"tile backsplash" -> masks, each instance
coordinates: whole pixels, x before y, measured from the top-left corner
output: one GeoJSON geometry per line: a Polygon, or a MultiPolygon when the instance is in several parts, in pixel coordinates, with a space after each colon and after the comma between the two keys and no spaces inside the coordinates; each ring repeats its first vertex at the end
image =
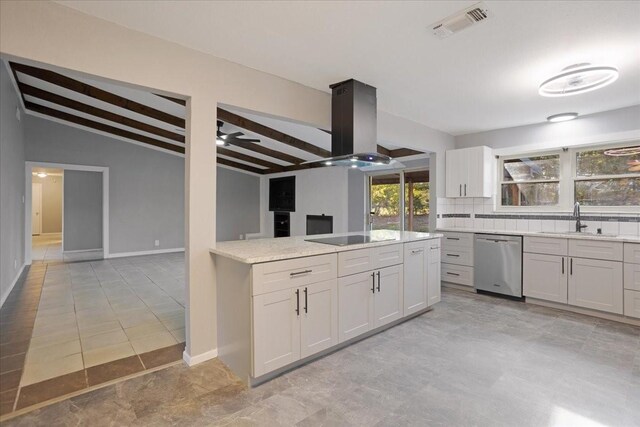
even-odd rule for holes
{"type": "MultiPolygon", "coordinates": [[[[575,222],[572,216],[566,213],[516,212],[494,212],[494,198],[437,198],[438,215],[437,222],[437,228],[461,228],[485,230],[523,231],[540,232],[560,232],[573,230],[575,222]]],[[[603,234],[634,236],[640,236],[640,214],[593,214],[583,211],[582,218],[583,224],[587,225],[586,231],[594,233],[600,228],[603,234]]]]}

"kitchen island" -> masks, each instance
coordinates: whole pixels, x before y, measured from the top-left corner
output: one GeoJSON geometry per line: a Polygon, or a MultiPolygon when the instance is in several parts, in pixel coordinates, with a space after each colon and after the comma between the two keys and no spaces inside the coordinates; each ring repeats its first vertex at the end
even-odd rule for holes
{"type": "Polygon", "coordinates": [[[440,300],[440,242],[441,234],[378,230],[367,232],[222,242],[211,248],[217,271],[218,355],[246,384],[254,385],[268,380],[288,370],[341,348],[427,311],[440,300]],[[330,239],[332,244],[311,241],[330,239]]]}

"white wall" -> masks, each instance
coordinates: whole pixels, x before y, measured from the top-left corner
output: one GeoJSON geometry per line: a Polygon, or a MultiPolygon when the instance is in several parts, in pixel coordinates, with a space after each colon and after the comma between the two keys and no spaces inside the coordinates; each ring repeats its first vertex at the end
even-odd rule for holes
{"type": "Polygon", "coordinates": [[[42,183],[42,205],[41,209],[42,223],[42,233],[62,233],[62,176],[57,176],[49,175],[43,178],[36,176],[32,176],[32,183],[42,183]]]}
{"type": "Polygon", "coordinates": [[[585,144],[607,142],[640,137],[640,105],[584,116],[571,121],[556,123],[544,123],[496,130],[459,136],[455,136],[455,148],[463,148],[484,145],[494,148],[497,154],[504,155],[520,151],[573,146],[585,144]]]}
{"type": "Polygon", "coordinates": [[[23,123],[16,118],[16,111],[18,104],[18,99],[12,86],[8,73],[4,65],[0,64],[0,210],[0,305],[5,301],[24,264],[24,211],[25,207],[23,200],[25,189],[24,169],[25,161],[23,127],[23,123]]]}
{"type": "Polygon", "coordinates": [[[265,181],[262,187],[263,196],[262,212],[265,228],[262,234],[266,237],[273,237],[273,212],[268,211],[268,193],[269,189],[268,180],[273,178],[292,175],[296,177],[296,211],[290,214],[292,236],[306,235],[306,215],[322,215],[333,216],[333,229],[335,233],[348,232],[348,187],[347,168],[337,167],[329,167],[304,170],[291,173],[275,174],[260,178],[265,181]]]}

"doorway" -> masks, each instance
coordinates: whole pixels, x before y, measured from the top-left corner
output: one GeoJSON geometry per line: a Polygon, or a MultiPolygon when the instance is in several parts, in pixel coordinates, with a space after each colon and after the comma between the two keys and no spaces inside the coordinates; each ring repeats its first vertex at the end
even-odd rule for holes
{"type": "Polygon", "coordinates": [[[368,203],[369,209],[368,230],[399,230],[421,232],[429,232],[429,172],[427,169],[407,170],[368,175],[368,203]]]}
{"type": "Polygon", "coordinates": [[[31,245],[25,245],[25,258],[27,264],[49,262],[67,262],[102,259],[108,255],[108,168],[103,167],[35,162],[26,162],[25,229],[25,239],[31,245]]]}

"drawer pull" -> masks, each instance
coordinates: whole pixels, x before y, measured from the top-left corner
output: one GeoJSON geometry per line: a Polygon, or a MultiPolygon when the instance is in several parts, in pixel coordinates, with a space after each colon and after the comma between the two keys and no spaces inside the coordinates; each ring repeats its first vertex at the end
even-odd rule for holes
{"type": "Polygon", "coordinates": [[[460,240],[460,238],[448,237],[445,238],[448,240],[456,240],[456,241],[460,240]]]}
{"type": "Polygon", "coordinates": [[[411,253],[414,254],[422,253],[423,251],[423,249],[419,249],[417,250],[411,250],[411,253]]]}
{"type": "Polygon", "coordinates": [[[435,249],[439,249],[439,247],[437,246],[434,246],[432,247],[429,248],[433,250],[435,249]]]}
{"type": "Polygon", "coordinates": [[[460,255],[458,254],[451,254],[447,253],[446,256],[453,257],[460,257],[460,255]]]}
{"type": "Polygon", "coordinates": [[[304,271],[294,272],[290,273],[290,276],[293,277],[304,274],[307,274],[312,272],[312,270],[302,270],[304,271]]]}
{"type": "Polygon", "coordinates": [[[447,275],[458,276],[459,276],[461,275],[457,273],[447,272],[446,273],[447,275]]]}

